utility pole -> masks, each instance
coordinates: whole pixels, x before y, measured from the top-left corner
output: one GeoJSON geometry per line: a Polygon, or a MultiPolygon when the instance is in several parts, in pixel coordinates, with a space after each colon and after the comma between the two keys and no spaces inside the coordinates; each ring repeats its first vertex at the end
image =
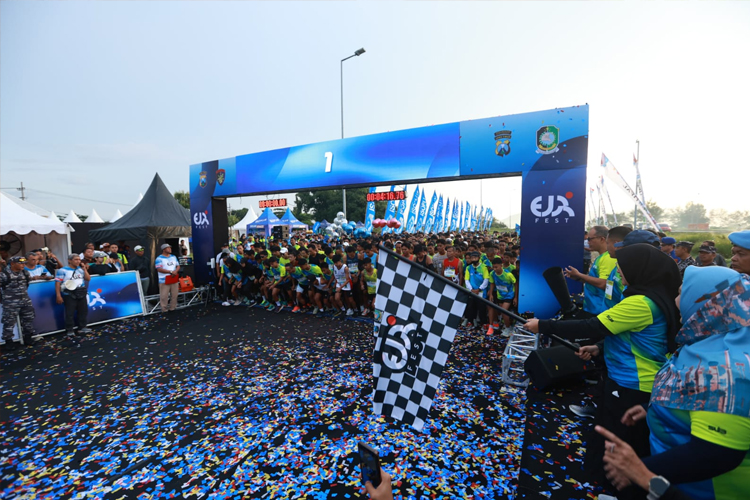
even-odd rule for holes
{"type": "Polygon", "coordinates": [[[26,200],[25,195],[25,189],[23,185],[23,182],[20,183],[21,187],[19,188],[15,188],[20,191],[21,191],[21,200],[25,201],[26,200]]]}
{"type": "MultiPolygon", "coordinates": [[[[639,165],[639,140],[636,140],[637,149],[635,165],[637,174],[636,187],[636,197],[639,193],[639,186],[641,182],[640,180],[639,165]]],[[[633,228],[634,230],[638,229],[637,224],[637,220],[638,208],[637,203],[634,208],[634,221],[633,228]]]]}

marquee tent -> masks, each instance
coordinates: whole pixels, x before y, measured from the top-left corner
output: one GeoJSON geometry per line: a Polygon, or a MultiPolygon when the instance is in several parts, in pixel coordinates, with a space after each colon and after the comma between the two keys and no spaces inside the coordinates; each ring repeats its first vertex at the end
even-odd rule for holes
{"type": "Polygon", "coordinates": [[[252,207],[248,209],[246,214],[241,221],[234,225],[231,229],[235,231],[244,232],[247,230],[247,225],[255,221],[258,217],[254,210],[253,211],[252,207]]]}
{"type": "Polygon", "coordinates": [[[114,222],[120,219],[123,215],[119,209],[117,209],[116,213],[113,215],[109,222],[114,222]]]}
{"type": "Polygon", "coordinates": [[[262,214],[253,222],[246,225],[246,235],[259,230],[264,230],[266,238],[270,236],[272,227],[282,225],[279,220],[271,210],[270,208],[266,208],[262,214]]]}
{"type": "Polygon", "coordinates": [[[63,222],[68,223],[78,223],[82,222],[75,212],[71,209],[68,215],[64,218],[63,222]]]}
{"type": "Polygon", "coordinates": [[[294,216],[288,207],[283,216],[279,220],[279,225],[288,226],[290,231],[293,229],[307,229],[308,225],[301,222],[294,216]]]}
{"type": "Polygon", "coordinates": [[[87,223],[103,223],[104,221],[99,215],[94,208],[92,211],[85,221],[87,223]]]}
{"type": "Polygon", "coordinates": [[[48,247],[60,258],[65,262],[70,250],[70,231],[68,225],[55,218],[43,217],[32,212],[15,203],[12,199],[0,192],[0,235],[4,241],[11,243],[13,254],[21,254],[37,248],[48,247]]]}
{"type": "MultiPolygon", "coordinates": [[[[131,210],[116,221],[100,229],[89,231],[89,240],[100,242],[106,241],[110,242],[124,240],[137,240],[147,248],[147,253],[152,264],[159,253],[156,249],[159,239],[186,237],[190,236],[192,230],[190,220],[189,210],[180,205],[165,185],[157,173],[142,200],[131,210]]],[[[152,265],[151,282],[155,282],[155,269],[152,265]]]]}

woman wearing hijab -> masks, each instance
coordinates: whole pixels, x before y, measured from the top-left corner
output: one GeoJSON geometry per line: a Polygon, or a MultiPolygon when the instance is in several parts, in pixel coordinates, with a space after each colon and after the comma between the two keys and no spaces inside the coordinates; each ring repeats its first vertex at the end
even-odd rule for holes
{"type": "MultiPolygon", "coordinates": [[[[628,450],[608,449],[608,474],[614,484],[623,484],[636,469],[648,471],[650,489],[674,485],[694,500],[750,499],[750,345],[750,276],[726,268],[714,267],[701,268],[690,267],[686,270],[679,306],[685,322],[676,339],[682,347],[662,368],[656,377],[647,418],[651,434],[652,455],[644,460],[640,467],[632,458],[627,458],[628,450]]],[[[630,424],[647,416],[643,407],[635,407],[626,413],[624,421],[630,424]]]]}
{"type": "MultiPolygon", "coordinates": [[[[604,358],[608,373],[605,379],[603,401],[597,408],[596,421],[632,446],[641,457],[650,454],[648,426],[643,421],[634,426],[626,426],[620,422],[626,411],[635,405],[647,404],[650,398],[655,375],[667,360],[667,354],[676,350],[675,338],[680,326],[679,313],[674,301],[678,295],[681,281],[679,269],[672,259],[655,247],[645,244],[634,244],[617,250],[618,266],[626,287],[623,300],[611,308],[590,319],[570,321],[530,320],[523,327],[534,333],[551,334],[570,339],[585,337],[604,339],[604,358]]],[[[587,463],[590,470],[599,470],[603,449],[603,441],[600,446],[590,442],[587,463]]]]}

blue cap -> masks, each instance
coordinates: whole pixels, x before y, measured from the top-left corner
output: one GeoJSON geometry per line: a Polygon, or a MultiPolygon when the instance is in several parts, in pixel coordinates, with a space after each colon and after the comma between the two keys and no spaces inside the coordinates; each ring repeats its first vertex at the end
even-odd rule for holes
{"type": "Polygon", "coordinates": [[[672,237],[665,237],[661,239],[661,244],[666,245],[675,245],[676,243],[676,239],[672,237]]]}
{"type": "Polygon", "coordinates": [[[618,242],[614,244],[614,247],[619,248],[633,244],[644,243],[654,246],[659,246],[659,237],[655,234],[649,231],[643,230],[634,230],[627,235],[622,242],[618,242]]]}
{"type": "Polygon", "coordinates": [[[742,230],[744,231],[733,232],[728,236],[729,240],[733,243],[733,245],[748,249],[750,249],[750,230],[742,230]]]}

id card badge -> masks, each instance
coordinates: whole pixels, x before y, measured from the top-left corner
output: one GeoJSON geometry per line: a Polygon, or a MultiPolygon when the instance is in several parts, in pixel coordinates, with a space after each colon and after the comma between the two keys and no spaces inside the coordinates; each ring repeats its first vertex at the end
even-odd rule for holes
{"type": "Polygon", "coordinates": [[[610,280],[606,280],[605,298],[608,300],[612,300],[612,297],[614,285],[614,281],[610,280]]]}

